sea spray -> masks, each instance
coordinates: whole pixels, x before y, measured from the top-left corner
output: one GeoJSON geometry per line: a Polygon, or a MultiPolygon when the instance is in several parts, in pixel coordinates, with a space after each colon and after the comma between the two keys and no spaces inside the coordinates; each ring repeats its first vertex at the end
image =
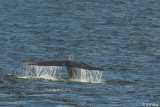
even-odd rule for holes
{"type": "Polygon", "coordinates": [[[73,68],[72,71],[72,76],[71,80],[81,82],[85,82],[98,83],[102,83],[103,82],[102,79],[102,72],[97,70],[87,70],[83,69],[73,68]]]}
{"type": "Polygon", "coordinates": [[[22,65],[21,68],[21,72],[24,73],[25,76],[31,76],[39,78],[52,79],[57,79],[61,78],[61,68],[63,67],[55,66],[42,66],[28,65],[22,65]]]}

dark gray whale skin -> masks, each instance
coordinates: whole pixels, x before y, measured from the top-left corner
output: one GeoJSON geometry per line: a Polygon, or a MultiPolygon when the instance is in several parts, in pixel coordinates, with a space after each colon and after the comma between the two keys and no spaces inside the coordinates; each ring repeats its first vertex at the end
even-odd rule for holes
{"type": "Polygon", "coordinates": [[[50,60],[48,61],[31,62],[22,62],[22,64],[32,65],[43,66],[66,66],[68,69],[68,67],[72,68],[76,68],[90,70],[105,70],[102,68],[93,66],[82,62],[70,60],[50,60]]]}
{"type": "Polygon", "coordinates": [[[93,70],[105,70],[102,68],[93,66],[82,62],[70,60],[48,60],[50,61],[46,61],[32,62],[22,62],[22,64],[30,65],[45,66],[66,66],[68,71],[69,78],[77,79],[81,78],[81,74],[77,72],[77,69],[76,68],[80,69],[93,70]]]}

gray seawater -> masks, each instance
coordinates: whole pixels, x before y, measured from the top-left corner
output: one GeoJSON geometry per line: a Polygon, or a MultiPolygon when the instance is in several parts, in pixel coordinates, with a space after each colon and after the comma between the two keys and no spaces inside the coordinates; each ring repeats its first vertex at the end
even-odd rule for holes
{"type": "Polygon", "coordinates": [[[0,0],[0,106],[51,106],[60,107],[65,106],[72,107],[76,106],[93,107],[120,106],[145,106],[149,105],[154,106],[160,106],[160,0],[0,0]],[[18,77],[22,61],[36,61],[56,59],[67,59],[69,55],[73,55],[75,60],[80,61],[101,67],[105,69],[102,73],[103,82],[99,83],[63,80],[56,80],[41,78],[22,78],[18,77]]]}

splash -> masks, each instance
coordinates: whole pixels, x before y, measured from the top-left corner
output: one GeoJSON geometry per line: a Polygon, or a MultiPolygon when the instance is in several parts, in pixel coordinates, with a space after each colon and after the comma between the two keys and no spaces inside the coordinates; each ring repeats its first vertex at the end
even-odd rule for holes
{"type": "Polygon", "coordinates": [[[61,72],[60,72],[62,67],[56,66],[42,66],[28,65],[22,65],[21,68],[21,72],[23,72],[25,76],[23,76],[23,78],[28,77],[33,77],[40,78],[49,79],[56,80],[60,78],[61,76],[61,72]]]}
{"type": "Polygon", "coordinates": [[[71,79],[72,81],[83,82],[99,83],[102,83],[103,82],[102,77],[102,72],[101,72],[97,70],[88,70],[75,68],[74,69],[72,72],[73,77],[71,79]]]}

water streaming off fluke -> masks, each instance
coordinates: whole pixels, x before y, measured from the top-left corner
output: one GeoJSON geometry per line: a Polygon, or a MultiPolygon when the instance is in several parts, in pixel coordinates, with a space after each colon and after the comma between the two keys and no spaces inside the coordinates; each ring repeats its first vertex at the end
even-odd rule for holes
{"type": "Polygon", "coordinates": [[[72,74],[73,76],[70,80],[81,82],[86,82],[97,83],[101,83],[102,81],[102,72],[101,72],[97,70],[88,70],[75,68],[72,70],[72,74]]]}
{"type": "MultiPolygon", "coordinates": [[[[35,78],[39,78],[55,80],[64,80],[64,74],[67,74],[68,75],[68,71],[64,72],[62,72],[64,67],[56,66],[44,66],[28,65],[22,65],[21,68],[20,72],[23,74],[24,74],[24,76],[20,78],[28,78],[26,77],[31,78],[29,77],[35,78]]],[[[72,81],[81,82],[86,82],[97,83],[101,83],[102,81],[102,72],[101,72],[97,70],[87,70],[83,69],[73,68],[72,73],[72,78],[69,78],[69,76],[68,76],[68,80],[72,81]]]]}
{"type": "Polygon", "coordinates": [[[24,73],[25,76],[32,77],[30,76],[39,78],[50,79],[55,80],[60,79],[61,75],[61,71],[62,67],[56,66],[42,66],[28,65],[22,65],[21,68],[21,72],[24,73]]]}

